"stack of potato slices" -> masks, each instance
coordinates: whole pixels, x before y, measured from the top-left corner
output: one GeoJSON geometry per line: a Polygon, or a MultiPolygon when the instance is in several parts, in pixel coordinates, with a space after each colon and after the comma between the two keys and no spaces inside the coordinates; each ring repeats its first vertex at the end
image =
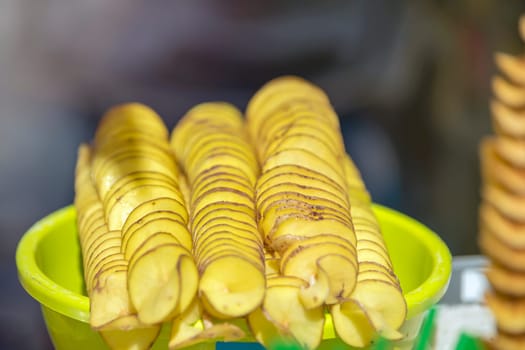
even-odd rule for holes
{"type": "MultiPolygon", "coordinates": [[[[196,294],[198,282],[198,274],[192,253],[192,239],[187,227],[188,215],[183,197],[178,186],[179,172],[168,142],[168,132],[161,118],[148,107],[136,103],[113,108],[104,116],[97,130],[91,152],[87,146],[81,146],[77,166],[77,184],[75,203],[77,203],[79,236],[91,237],[82,246],[85,265],[87,291],[91,301],[91,325],[97,329],[114,331],[105,339],[115,348],[125,348],[120,339],[132,341],[128,336],[119,337],[115,331],[141,327],[159,329],[161,323],[170,320],[187,309],[196,294]],[[84,191],[89,191],[94,209],[80,205],[84,191]],[[97,322],[96,315],[102,319],[115,320],[119,325],[106,327],[97,322]],[[97,222],[88,227],[82,225],[82,217],[93,217],[97,222]],[[122,306],[117,311],[114,301],[119,298],[122,306]],[[119,289],[111,285],[118,282],[119,289]],[[89,254],[96,249],[98,254],[89,254]]],[[[152,342],[146,343],[141,338],[138,348],[148,348],[152,342]]]]}
{"type": "MultiPolygon", "coordinates": [[[[406,304],[398,281],[393,274],[392,266],[376,219],[372,212],[370,200],[359,173],[346,154],[337,116],[333,110],[326,95],[317,87],[301,79],[293,77],[282,77],[269,82],[254,95],[247,107],[247,126],[261,165],[261,175],[256,184],[258,221],[260,230],[264,236],[267,250],[274,255],[273,262],[279,264],[280,279],[288,281],[295,277],[299,282],[293,283],[297,290],[295,299],[301,302],[295,306],[291,300],[285,304],[293,308],[294,315],[309,312],[315,315],[321,314],[325,304],[330,306],[336,329],[341,339],[353,346],[369,346],[378,332],[391,339],[397,339],[402,336],[396,331],[406,319],[406,304]],[[351,330],[351,324],[357,325],[351,330]]],[[[279,316],[267,317],[279,325],[281,338],[289,333],[306,348],[315,348],[318,344],[318,333],[322,328],[322,322],[312,315],[293,320],[291,311],[279,316]]],[[[278,303],[268,293],[261,310],[267,315],[272,315],[271,307],[278,303]]],[[[264,326],[253,331],[263,341],[270,336],[264,333],[264,326]]],[[[277,278],[268,273],[268,291],[277,278]]],[[[288,287],[290,296],[292,287],[288,287]]]]}
{"type": "Polygon", "coordinates": [[[391,340],[399,340],[404,336],[397,331],[405,320],[407,310],[405,301],[398,278],[393,271],[393,267],[381,233],[380,227],[371,207],[371,199],[359,172],[348,154],[343,161],[350,204],[350,208],[357,244],[358,272],[356,286],[349,298],[338,304],[332,305],[330,310],[335,328],[339,337],[348,344],[358,347],[366,346],[372,342],[378,332],[384,337],[391,340]]]}
{"type": "Polygon", "coordinates": [[[225,319],[244,316],[257,307],[262,301],[265,289],[264,266],[264,253],[262,239],[257,229],[255,214],[254,186],[259,170],[256,158],[244,132],[242,115],[235,107],[222,103],[201,104],[189,111],[175,129],[171,141],[179,162],[187,175],[190,197],[188,204],[191,220],[190,228],[193,236],[194,255],[200,274],[199,294],[207,312],[216,317],[225,319]]]}
{"type": "Polygon", "coordinates": [[[322,91],[301,79],[285,77],[271,81],[261,88],[249,102],[246,113],[248,130],[256,148],[262,171],[256,187],[257,195],[256,199],[259,227],[264,236],[267,246],[281,257],[280,270],[285,275],[301,278],[309,283],[302,300],[312,307],[327,303],[332,304],[350,295],[355,285],[357,273],[356,239],[352,224],[342,161],[345,153],[337,117],[331,108],[328,99],[322,91]],[[333,247],[333,254],[326,254],[328,247],[333,247]]]}
{"type": "Polygon", "coordinates": [[[183,116],[170,135],[160,117],[147,107],[139,104],[128,104],[113,108],[102,118],[91,146],[83,145],[79,148],[76,176],[76,194],[77,222],[84,260],[86,288],[91,304],[91,326],[99,331],[112,349],[147,349],[155,339],[162,324],[171,321],[170,350],[210,341],[249,339],[250,335],[267,347],[278,341],[289,341],[314,350],[322,341],[326,317],[331,317],[338,337],[353,347],[369,346],[380,335],[394,340],[403,337],[399,330],[406,317],[406,302],[395,274],[377,220],[372,211],[372,202],[359,172],[346,152],[337,116],[323,91],[305,80],[288,76],[272,80],[261,88],[248,103],[245,120],[237,108],[221,101],[196,105],[183,116]]]}
{"type": "MultiPolygon", "coordinates": [[[[480,207],[479,244],[482,251],[490,260],[486,273],[493,290],[486,295],[486,302],[495,317],[498,331],[493,344],[496,349],[509,350],[525,348],[525,277],[525,214],[523,210],[525,203],[525,119],[524,111],[525,103],[525,62],[523,56],[516,57],[498,52],[496,56],[496,63],[499,69],[507,78],[496,76],[493,81],[493,90],[495,97],[491,103],[493,127],[496,135],[484,139],[481,144],[480,151],[482,179],[482,202],[480,207]]],[[[525,41],[525,16],[521,16],[520,25],[521,36],[525,41]]]]}

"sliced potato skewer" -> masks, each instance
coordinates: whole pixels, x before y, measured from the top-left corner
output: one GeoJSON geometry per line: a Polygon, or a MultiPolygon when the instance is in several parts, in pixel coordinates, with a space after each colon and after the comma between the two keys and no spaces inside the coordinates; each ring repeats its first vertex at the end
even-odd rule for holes
{"type": "Polygon", "coordinates": [[[168,140],[168,132],[161,118],[151,108],[138,104],[127,104],[112,108],[105,114],[100,123],[95,136],[92,178],[95,182],[104,207],[104,216],[111,230],[121,231],[122,240],[121,251],[128,264],[128,289],[131,300],[141,322],[148,324],[158,324],[182,313],[190,304],[196,294],[198,282],[198,273],[191,253],[192,245],[191,236],[187,228],[188,218],[184,196],[179,187],[180,174],[168,140]]]}
{"type": "Polygon", "coordinates": [[[78,152],[75,176],[75,198],[74,202],[77,212],[78,232],[82,250],[86,288],[90,301],[90,325],[99,332],[110,348],[115,349],[129,348],[138,349],[149,349],[159,334],[160,326],[148,326],[141,324],[130,301],[127,286],[127,279],[128,263],[120,251],[120,231],[114,236],[105,223],[103,208],[94,185],[91,180],[91,152],[88,145],[80,145],[78,152]],[[116,241],[116,250],[105,248],[103,243],[109,240],[116,241]],[[90,255],[98,258],[89,260],[90,255]],[[95,216],[93,220],[88,219],[95,216]]]}
{"type": "Polygon", "coordinates": [[[308,287],[301,290],[301,301],[312,309],[325,303],[335,304],[349,296],[355,285],[357,273],[356,241],[350,215],[346,184],[342,162],[344,155],[344,146],[337,116],[331,107],[327,96],[316,86],[296,77],[283,77],[271,81],[262,87],[250,100],[246,112],[247,126],[257,152],[262,174],[256,185],[256,198],[259,229],[264,234],[265,244],[283,257],[280,268],[282,275],[299,277],[308,282],[308,287]],[[316,237],[322,235],[326,240],[318,243],[316,237]]]}
{"type": "Polygon", "coordinates": [[[192,108],[180,121],[172,134],[171,143],[176,152],[178,162],[187,176],[189,192],[190,225],[194,246],[194,254],[200,274],[199,294],[205,311],[215,317],[224,319],[244,316],[259,306],[263,299],[265,287],[263,245],[255,220],[254,186],[259,170],[254,152],[244,135],[244,126],[240,112],[233,106],[223,103],[205,103],[192,108]]]}
{"type": "Polygon", "coordinates": [[[372,210],[370,198],[360,174],[349,156],[347,156],[344,162],[349,192],[350,210],[357,240],[357,256],[359,267],[356,287],[348,299],[340,304],[333,305],[330,309],[336,331],[340,338],[351,346],[362,347],[369,345],[379,334],[392,340],[399,340],[403,336],[398,331],[405,320],[407,307],[400,285],[399,281],[394,273],[388,252],[381,233],[379,224],[372,210]]]}

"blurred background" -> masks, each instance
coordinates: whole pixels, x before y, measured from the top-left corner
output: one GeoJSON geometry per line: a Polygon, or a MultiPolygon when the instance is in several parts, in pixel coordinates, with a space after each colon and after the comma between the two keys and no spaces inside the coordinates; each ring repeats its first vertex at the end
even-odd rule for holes
{"type": "Polygon", "coordinates": [[[518,16],[525,11],[524,1],[506,0],[504,6],[496,0],[316,1],[235,0],[203,1],[128,1],[0,0],[0,235],[0,349],[50,349],[37,304],[24,292],[17,281],[14,254],[19,238],[37,219],[72,202],[74,165],[78,143],[89,141],[104,110],[117,103],[137,100],[157,109],[170,128],[195,103],[222,99],[243,108],[249,98],[264,82],[283,74],[297,74],[319,84],[327,93],[340,117],[347,149],[359,167],[375,201],[396,208],[424,222],[442,236],[454,255],[476,254],[477,207],[479,200],[478,143],[490,130],[489,102],[494,50],[518,54],[524,50],[517,31],[518,16]]]}

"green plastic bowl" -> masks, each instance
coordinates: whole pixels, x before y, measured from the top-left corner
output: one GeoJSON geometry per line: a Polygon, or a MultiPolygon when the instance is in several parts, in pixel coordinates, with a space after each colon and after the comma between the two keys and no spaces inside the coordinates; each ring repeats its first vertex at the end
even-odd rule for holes
{"type": "MultiPolygon", "coordinates": [[[[85,294],[80,249],[76,231],[74,207],[68,206],[47,216],[32,226],[19,242],[16,254],[16,260],[20,282],[27,292],[40,303],[49,334],[56,349],[69,349],[84,350],[107,349],[99,335],[91,329],[88,323],[89,315],[89,301],[85,294]]],[[[389,250],[395,271],[399,278],[405,295],[408,307],[407,319],[401,330],[406,336],[404,340],[396,344],[399,349],[410,349],[418,333],[425,313],[440,300],[447,289],[451,273],[451,256],[447,247],[441,239],[424,225],[394,210],[375,204],[374,209],[381,225],[386,243],[389,250]]],[[[343,343],[335,337],[333,327],[328,317],[325,327],[324,338],[320,349],[344,348],[343,343]]],[[[152,349],[166,349],[169,335],[169,325],[164,325],[160,335],[152,349]]],[[[194,348],[214,348],[214,344],[205,344],[194,348]]],[[[243,349],[247,346],[260,347],[255,343],[243,343],[243,349]]],[[[228,343],[222,343],[221,348],[225,347],[228,343]]]]}

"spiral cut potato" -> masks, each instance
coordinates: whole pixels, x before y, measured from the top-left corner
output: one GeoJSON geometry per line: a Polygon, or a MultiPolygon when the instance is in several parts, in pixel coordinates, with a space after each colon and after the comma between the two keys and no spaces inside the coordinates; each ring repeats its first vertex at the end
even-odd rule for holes
{"type": "Polygon", "coordinates": [[[248,129],[262,168],[261,175],[256,184],[256,196],[258,223],[268,248],[281,254],[280,271],[284,276],[295,276],[307,282],[309,287],[301,289],[301,299],[309,308],[324,304],[334,304],[350,295],[356,283],[357,273],[356,239],[351,220],[343,167],[344,147],[337,118],[325,94],[317,87],[299,78],[283,77],[271,81],[262,87],[249,102],[246,114],[248,129]]]}
{"type": "MultiPolygon", "coordinates": [[[[490,261],[486,274],[493,291],[486,294],[486,301],[494,316],[497,325],[498,333],[493,342],[494,349],[520,349],[524,347],[525,327],[523,320],[525,316],[525,215],[523,210],[525,200],[525,58],[499,53],[495,57],[497,66],[504,76],[495,76],[492,84],[494,96],[491,106],[494,135],[486,137],[480,144],[480,152],[482,183],[482,200],[479,210],[479,229],[478,240],[480,248],[490,261]]],[[[520,20],[520,32],[525,41],[525,15],[520,20]]]]}
{"type": "Polygon", "coordinates": [[[347,182],[348,194],[353,225],[357,240],[358,275],[355,289],[346,300],[338,304],[332,305],[330,310],[336,331],[340,338],[352,346],[361,347],[370,345],[378,333],[389,340],[400,340],[403,336],[398,330],[406,319],[407,307],[397,276],[394,274],[392,264],[377,220],[372,210],[370,197],[359,172],[348,155],[344,160],[344,168],[347,182]]]}
{"type": "Polygon", "coordinates": [[[379,334],[391,339],[399,339],[403,336],[398,330],[406,318],[406,303],[381,234],[379,225],[372,211],[370,197],[357,169],[345,151],[337,116],[331,107],[328,99],[319,88],[299,78],[285,77],[273,80],[261,88],[250,101],[247,108],[247,126],[263,171],[256,184],[256,199],[259,230],[263,233],[267,250],[267,266],[271,266],[273,273],[267,273],[267,292],[262,307],[249,316],[249,322],[256,339],[268,346],[275,337],[289,338],[306,348],[314,348],[319,345],[318,331],[323,324],[318,316],[323,305],[328,305],[339,337],[349,345],[360,347],[368,346],[379,334]]]}
{"type": "Polygon", "coordinates": [[[162,323],[186,311],[196,294],[198,281],[198,273],[192,255],[192,239],[187,227],[188,215],[183,197],[178,186],[179,173],[168,140],[168,132],[161,118],[148,107],[138,104],[128,104],[113,108],[104,115],[97,129],[91,150],[86,146],[80,147],[77,167],[75,204],[79,214],[78,225],[83,255],[86,284],[91,303],[91,326],[99,329],[101,322],[109,322],[110,327],[102,327],[104,339],[113,349],[130,348],[128,332],[149,332],[147,337],[140,337],[144,345],[137,348],[148,348],[156,337],[162,323]]]}
{"type": "Polygon", "coordinates": [[[171,143],[176,153],[178,161],[187,176],[190,195],[189,205],[190,219],[190,228],[193,238],[194,246],[193,250],[200,276],[199,295],[206,311],[216,317],[224,319],[245,316],[261,304],[265,289],[264,266],[264,254],[262,238],[257,229],[255,213],[254,188],[259,169],[254,152],[246,137],[241,113],[231,105],[224,103],[205,103],[192,108],[181,120],[172,134],[171,143]]]}
{"type": "Polygon", "coordinates": [[[74,203],[77,210],[77,223],[83,258],[84,274],[87,292],[90,298],[90,325],[98,331],[111,348],[148,349],[156,338],[160,330],[160,326],[146,326],[139,321],[135,310],[131,304],[127,288],[127,281],[128,263],[121,252],[121,239],[119,231],[110,231],[105,219],[103,207],[91,178],[91,151],[88,145],[80,145],[78,152],[75,182],[75,198],[74,203]]]}

